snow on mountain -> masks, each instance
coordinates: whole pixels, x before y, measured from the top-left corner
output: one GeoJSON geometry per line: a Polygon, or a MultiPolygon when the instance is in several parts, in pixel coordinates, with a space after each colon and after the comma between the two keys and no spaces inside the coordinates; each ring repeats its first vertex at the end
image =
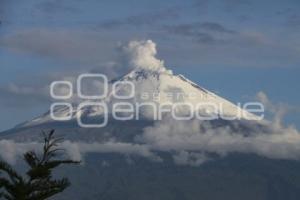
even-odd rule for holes
{"type": "MultiPolygon", "coordinates": [[[[153,95],[150,99],[152,101],[159,104],[165,104],[169,103],[173,104],[178,103],[186,104],[190,104],[194,110],[192,111],[196,111],[198,103],[199,114],[205,115],[210,114],[221,114],[222,111],[224,116],[235,116],[239,112],[246,112],[241,109],[232,103],[207,90],[184,77],[183,75],[174,75],[171,71],[164,68],[164,70],[157,71],[141,69],[136,69],[125,76],[119,81],[129,81],[133,83],[135,87],[135,102],[147,102],[149,99],[144,100],[141,97],[145,96],[145,94],[153,95]],[[219,108],[215,111],[213,106],[214,105],[219,108]],[[157,98],[155,97],[157,94],[157,98]],[[216,112],[218,113],[211,113],[216,112]]],[[[116,90],[123,90],[122,86],[116,90]]],[[[188,110],[187,106],[185,106],[188,110]]]]}
{"type": "MultiPolygon", "coordinates": [[[[137,68],[124,76],[118,79],[110,81],[108,88],[109,88],[108,96],[102,100],[86,100],[82,102],[103,102],[107,104],[109,114],[116,103],[124,102],[129,103],[134,106],[135,112],[139,109],[141,117],[152,118],[156,115],[152,112],[158,112],[148,104],[155,104],[157,109],[173,109],[170,107],[176,108],[176,112],[178,116],[183,115],[188,115],[193,112],[200,116],[215,117],[221,115],[228,118],[237,116],[240,112],[240,118],[245,118],[244,116],[256,117],[255,116],[235,105],[229,101],[207,90],[186,78],[182,75],[173,75],[172,71],[168,70],[163,67],[153,69],[137,68]],[[120,99],[114,96],[116,94],[129,96],[132,91],[134,95],[128,99],[120,99]],[[128,82],[132,83],[134,90],[128,83],[128,82]],[[116,86],[113,88],[113,83],[116,86]]],[[[74,104],[73,106],[72,119],[76,119],[77,115],[80,114],[89,117],[101,116],[105,110],[96,106],[88,106],[78,111],[78,105],[74,104]]],[[[35,125],[48,122],[53,120],[50,115],[50,111],[43,115],[23,125],[28,126],[35,125]]],[[[55,116],[65,117],[69,115],[69,109],[65,107],[53,110],[55,116]]]]}

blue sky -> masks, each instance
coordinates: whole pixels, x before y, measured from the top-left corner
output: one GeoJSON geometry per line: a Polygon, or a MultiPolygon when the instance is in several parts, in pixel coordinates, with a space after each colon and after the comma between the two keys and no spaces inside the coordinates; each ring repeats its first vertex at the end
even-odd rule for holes
{"type": "Polygon", "coordinates": [[[300,97],[299,77],[300,73],[300,2],[296,0],[279,1],[273,0],[251,1],[244,0],[210,1],[206,0],[168,1],[154,0],[150,1],[136,0],[119,1],[113,0],[104,0],[100,1],[92,0],[83,1],[75,0],[43,0],[39,1],[29,0],[24,1],[8,0],[0,0],[0,106],[1,110],[0,121],[0,130],[5,130],[23,121],[28,120],[48,110],[50,102],[47,97],[45,89],[52,81],[93,69],[102,70],[107,69],[108,63],[118,58],[118,46],[132,40],[152,39],[157,45],[159,58],[163,59],[168,67],[176,73],[180,73],[210,90],[235,102],[248,100],[254,97],[257,92],[264,91],[272,101],[293,106],[295,111],[287,116],[287,123],[292,123],[300,127],[299,107],[300,97]]]}

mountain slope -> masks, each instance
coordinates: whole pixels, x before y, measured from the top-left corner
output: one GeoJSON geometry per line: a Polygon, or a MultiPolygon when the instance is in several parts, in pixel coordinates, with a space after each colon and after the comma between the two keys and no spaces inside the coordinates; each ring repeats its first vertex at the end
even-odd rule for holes
{"type": "MultiPolygon", "coordinates": [[[[108,93],[107,97],[103,99],[93,100],[89,99],[85,100],[81,99],[81,102],[87,103],[90,102],[103,102],[107,105],[109,114],[111,114],[114,105],[118,103],[129,103],[132,105],[137,117],[141,117],[149,119],[159,119],[161,110],[166,109],[176,109],[176,116],[187,116],[185,115],[206,119],[205,117],[210,118],[208,119],[221,117],[225,119],[231,118],[238,119],[256,119],[256,116],[244,110],[225,99],[209,91],[189,80],[182,75],[175,75],[169,70],[163,67],[158,70],[147,69],[141,68],[137,68],[124,76],[118,79],[110,81],[108,87],[108,93]],[[114,94],[130,97],[126,99],[120,99],[114,94]],[[152,107],[146,104],[155,104],[155,108],[152,107]],[[128,84],[129,81],[132,85],[132,86],[128,84]]],[[[73,106],[72,119],[76,119],[79,115],[85,117],[89,117],[102,116],[104,111],[97,106],[90,106],[79,109],[77,104],[72,104],[73,106]]],[[[53,121],[49,111],[47,113],[21,125],[23,127],[33,126],[53,121]]],[[[64,117],[69,115],[69,109],[65,107],[54,109],[54,115],[57,116],[64,117]]],[[[170,115],[171,110],[166,113],[170,115]]]]}

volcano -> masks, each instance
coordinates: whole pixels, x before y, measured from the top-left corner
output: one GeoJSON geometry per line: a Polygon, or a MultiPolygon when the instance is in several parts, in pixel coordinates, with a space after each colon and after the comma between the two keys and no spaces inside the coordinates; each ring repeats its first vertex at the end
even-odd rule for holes
{"type": "MultiPolygon", "coordinates": [[[[68,125],[72,122],[78,121],[78,117],[86,119],[86,120],[100,118],[106,115],[111,117],[115,105],[119,104],[119,108],[130,105],[132,108],[131,113],[135,113],[129,117],[119,117],[121,121],[127,121],[135,119],[141,119],[150,121],[161,120],[166,115],[170,116],[173,108],[174,116],[178,116],[178,118],[186,120],[197,118],[211,120],[223,119],[223,121],[238,120],[246,120],[248,119],[255,120],[259,118],[229,101],[202,87],[181,75],[174,75],[172,71],[162,67],[154,70],[140,67],[133,70],[129,73],[119,78],[111,80],[107,83],[108,92],[104,99],[81,99],[81,103],[85,105],[92,105],[83,107],[78,103],[69,104],[72,106],[71,112],[68,107],[60,107],[52,111],[52,116],[63,117],[70,116],[67,122],[61,122],[54,120],[49,111],[42,115],[30,121],[22,123],[15,128],[20,129],[25,129],[33,127],[44,127],[50,124],[57,123],[61,126],[68,125]],[[97,102],[103,103],[107,107],[106,114],[102,107],[96,106],[97,102]]],[[[122,114],[128,115],[130,113],[123,112],[122,114]]],[[[112,118],[108,121],[116,120],[112,118]]],[[[103,91],[99,88],[100,93],[103,91]]]]}

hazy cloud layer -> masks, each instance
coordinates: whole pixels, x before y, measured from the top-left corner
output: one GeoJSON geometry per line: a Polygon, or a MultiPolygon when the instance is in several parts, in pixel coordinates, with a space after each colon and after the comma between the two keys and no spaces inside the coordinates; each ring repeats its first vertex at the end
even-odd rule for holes
{"type": "MultiPolygon", "coordinates": [[[[300,132],[293,126],[283,127],[279,121],[268,121],[260,122],[265,128],[257,129],[253,129],[250,133],[246,134],[242,129],[240,131],[234,130],[228,126],[217,127],[213,127],[207,123],[198,120],[184,121],[178,121],[171,119],[164,119],[166,120],[156,122],[154,126],[146,127],[141,135],[136,136],[135,140],[131,143],[126,143],[112,139],[109,141],[101,143],[96,142],[88,143],[84,142],[68,141],[63,142],[61,146],[72,159],[83,160],[86,153],[117,153],[128,156],[133,155],[138,155],[157,162],[164,161],[157,154],[157,152],[167,152],[171,153],[175,164],[182,165],[198,166],[206,162],[215,159],[209,156],[212,153],[222,157],[234,152],[243,153],[251,153],[273,159],[281,159],[300,160],[300,132]]],[[[11,140],[0,140],[0,156],[9,162],[14,163],[19,156],[30,149],[36,149],[42,145],[34,142],[24,143],[17,143],[11,140]]],[[[267,99],[266,95],[260,92],[259,96],[263,96],[267,99]]]]}
{"type": "Polygon", "coordinates": [[[60,0],[44,0],[46,1],[42,1],[35,5],[35,10],[41,11],[40,12],[40,14],[47,14],[51,15],[59,13],[65,13],[67,12],[76,14],[80,13],[80,10],[78,6],[76,6],[72,5],[72,1],[60,0]]]}
{"type": "Polygon", "coordinates": [[[300,159],[300,136],[298,131],[292,127],[285,128],[281,127],[270,127],[269,132],[253,132],[250,136],[246,136],[243,132],[235,132],[228,127],[214,128],[210,127],[206,127],[207,129],[203,131],[198,121],[186,122],[175,122],[169,121],[167,122],[163,122],[157,123],[154,127],[150,127],[146,129],[142,137],[142,141],[152,146],[153,148],[165,151],[195,151],[215,153],[221,156],[234,152],[247,153],[253,153],[270,158],[281,159],[293,159],[297,160],[300,159]]]}
{"type": "Polygon", "coordinates": [[[91,64],[87,67],[93,67],[97,62],[100,63],[103,58],[108,59],[113,55],[115,46],[111,45],[117,45],[110,42],[106,42],[104,34],[99,34],[93,31],[86,31],[62,29],[33,28],[29,29],[19,30],[12,33],[1,38],[0,41],[0,45],[18,53],[41,56],[55,60],[68,61],[75,61],[84,64],[91,64]]]}
{"type": "Polygon", "coordinates": [[[179,14],[177,8],[173,7],[175,8],[169,8],[147,13],[143,13],[138,15],[133,15],[126,18],[121,19],[109,20],[105,22],[103,22],[96,26],[96,28],[113,29],[120,28],[124,28],[124,26],[131,26],[136,27],[147,26],[161,23],[162,21],[169,20],[174,20],[178,18],[179,18],[179,14]]]}
{"type": "Polygon", "coordinates": [[[179,24],[173,25],[167,25],[163,27],[163,30],[168,34],[179,36],[192,39],[200,43],[211,44],[221,44],[234,37],[236,37],[237,33],[236,31],[229,29],[218,23],[214,22],[196,22],[194,23],[179,24]]]}
{"type": "MultiPolygon", "coordinates": [[[[214,160],[206,153],[214,153],[220,156],[225,156],[232,152],[245,153],[253,153],[265,157],[273,159],[283,159],[300,160],[300,134],[295,128],[291,127],[284,128],[272,127],[269,132],[257,132],[253,133],[249,136],[245,136],[242,132],[234,132],[229,127],[215,128],[209,128],[204,131],[200,129],[199,121],[183,122],[174,122],[169,121],[165,122],[159,122],[153,127],[148,127],[136,143],[109,142],[105,143],[90,143],[65,141],[61,145],[62,148],[66,149],[66,153],[73,159],[80,160],[84,160],[83,156],[87,153],[119,153],[125,155],[137,155],[148,158],[154,161],[163,161],[155,152],[163,151],[172,153],[175,164],[184,165],[198,166],[207,161],[214,160]]],[[[1,157],[9,162],[14,163],[18,157],[26,151],[33,149],[37,149],[42,144],[34,143],[16,143],[10,140],[0,140],[0,153],[1,157]]]]}
{"type": "MultiPolygon", "coordinates": [[[[3,0],[1,4],[0,9],[5,7],[6,13],[8,4],[13,5],[14,11],[10,15],[17,18],[13,29],[7,31],[0,43],[6,50],[11,49],[34,54],[38,56],[49,56],[56,60],[65,59],[86,64],[92,65],[111,61],[112,47],[119,41],[123,42],[134,39],[143,39],[152,38],[164,49],[172,47],[172,51],[166,53],[165,58],[173,57],[176,65],[193,66],[197,65],[206,67],[208,63],[215,66],[223,65],[229,67],[268,67],[299,66],[299,49],[296,44],[299,39],[299,30],[289,28],[296,27],[299,21],[298,9],[299,3],[294,1],[288,1],[284,3],[277,2],[271,5],[265,2],[253,1],[196,1],[185,1],[172,5],[155,1],[145,9],[145,2],[134,3],[128,7],[133,10],[115,15],[107,12],[100,2],[94,2],[89,5],[79,1],[62,0],[43,0],[39,2],[30,1],[26,4],[3,0]],[[28,22],[27,26],[20,25],[28,22]]],[[[111,6],[112,11],[120,8],[123,4],[111,6]]],[[[5,29],[6,23],[1,24],[5,29]]]]}
{"type": "MultiPolygon", "coordinates": [[[[114,142],[98,143],[96,142],[92,143],[78,142],[74,142],[66,140],[58,146],[65,149],[67,156],[75,160],[80,160],[85,161],[83,156],[87,153],[117,153],[128,156],[133,155],[137,155],[148,158],[153,161],[160,162],[161,158],[156,155],[150,149],[147,145],[134,144],[130,143],[114,142]]],[[[0,157],[12,164],[16,163],[17,159],[19,158],[27,151],[35,150],[41,153],[40,151],[43,144],[36,142],[30,142],[18,143],[12,140],[0,140],[0,157]]]]}
{"type": "Polygon", "coordinates": [[[23,106],[30,106],[42,103],[48,102],[50,101],[49,94],[49,87],[45,85],[39,86],[41,85],[26,85],[28,86],[13,84],[15,83],[11,83],[9,84],[4,86],[0,86],[0,103],[5,106],[14,106],[15,108],[19,108],[23,106]]]}

